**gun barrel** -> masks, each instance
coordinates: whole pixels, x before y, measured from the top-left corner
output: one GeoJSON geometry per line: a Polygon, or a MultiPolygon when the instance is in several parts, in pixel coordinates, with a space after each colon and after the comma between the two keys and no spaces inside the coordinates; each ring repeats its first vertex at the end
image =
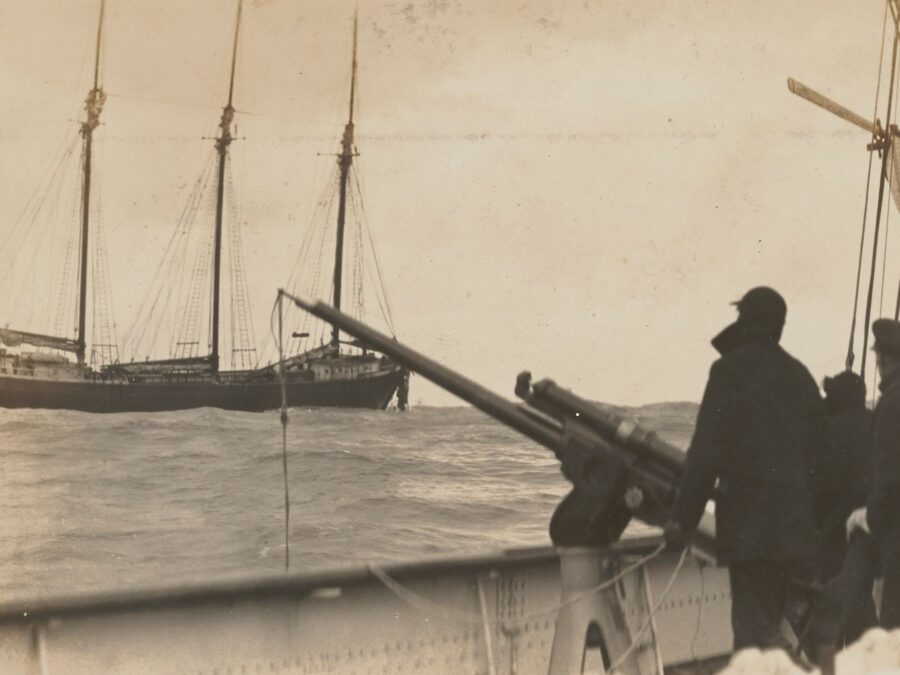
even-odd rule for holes
{"type": "Polygon", "coordinates": [[[559,431],[529,412],[469,379],[449,369],[387,336],[322,302],[311,303],[291,295],[283,291],[279,291],[303,309],[329,323],[415,372],[423,376],[500,421],[512,427],[529,438],[559,454],[565,450],[563,438],[559,431]]]}
{"type": "Polygon", "coordinates": [[[568,415],[577,417],[587,424],[606,441],[627,448],[641,457],[659,464],[677,481],[682,476],[686,454],[675,446],[663,440],[653,431],[644,427],[632,419],[615,413],[560,387],[550,380],[543,380],[534,384],[530,398],[538,402],[549,402],[551,406],[568,415]]]}

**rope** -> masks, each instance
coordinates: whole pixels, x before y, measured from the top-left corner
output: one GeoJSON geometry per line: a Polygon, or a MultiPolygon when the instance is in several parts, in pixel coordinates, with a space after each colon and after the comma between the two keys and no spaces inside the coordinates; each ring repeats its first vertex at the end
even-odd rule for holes
{"type": "MultiPolygon", "coordinates": [[[[401,584],[392,578],[383,570],[371,562],[368,566],[370,572],[400,599],[420,611],[436,615],[448,620],[471,625],[482,625],[484,621],[482,615],[447,608],[431,601],[401,584]]],[[[576,594],[564,601],[526,613],[519,617],[519,621],[528,621],[548,614],[557,613],[562,609],[612,586],[629,574],[647,564],[661,554],[665,548],[665,544],[661,544],[658,548],[625,568],[609,579],[591,588],[576,594]]],[[[676,572],[680,569],[685,556],[683,555],[676,572]]],[[[671,581],[664,594],[663,600],[671,585],[671,581]]],[[[490,625],[498,625],[500,621],[493,621],[490,625]]]]}
{"type": "MultiPolygon", "coordinates": [[[[885,225],[884,242],[882,262],[882,269],[879,304],[879,317],[883,316],[886,273],[888,262],[889,226],[892,209],[888,208],[885,218],[885,225]]],[[[886,151],[890,153],[888,160],[888,173],[886,178],[891,198],[893,191],[893,179],[896,169],[893,142],[886,151]]],[[[894,95],[894,120],[887,120],[888,129],[896,119],[896,114],[898,103],[898,97],[900,97],[900,72],[898,72],[895,82],[894,95]]]]}
{"type": "MultiPolygon", "coordinates": [[[[873,247],[868,290],[867,295],[865,318],[865,329],[863,335],[863,348],[861,370],[861,375],[865,379],[865,369],[871,312],[873,297],[877,257],[880,223],[886,177],[890,147],[890,141],[882,152],[887,153],[883,156],[880,174],[878,200],[876,207],[875,227],[873,237],[873,247]]],[[[891,69],[886,119],[887,126],[889,135],[893,101],[898,48],[900,44],[900,33],[895,33],[893,43],[891,61],[891,69]]]]}
{"type": "MultiPolygon", "coordinates": [[[[862,224],[858,259],[858,263],[851,326],[848,349],[845,365],[847,370],[852,370],[855,357],[853,350],[857,323],[859,299],[864,251],[864,245],[867,226],[867,219],[874,151],[870,149],[862,224]]],[[[885,3],[882,38],[880,52],[873,116],[873,124],[877,119],[877,112],[880,96],[887,24],[888,3],[885,3]]]]}
{"type": "Polygon", "coordinates": [[[650,626],[658,612],[661,608],[672,588],[684,564],[688,551],[686,547],[682,552],[678,562],[662,594],[657,602],[651,609],[647,619],[638,632],[630,645],[610,666],[608,670],[612,672],[616,670],[631,654],[638,646],[643,635],[650,626]]]}
{"type": "Polygon", "coordinates": [[[282,451],[284,486],[285,512],[285,570],[289,569],[290,560],[289,543],[289,526],[290,506],[287,457],[287,427],[288,421],[286,383],[284,372],[283,331],[283,291],[280,289],[273,312],[278,309],[278,328],[277,341],[279,353],[279,361],[277,370],[282,396],[280,418],[282,429],[282,451]]]}
{"type": "Polygon", "coordinates": [[[380,290],[384,300],[383,306],[380,298],[376,293],[376,298],[384,316],[392,333],[395,332],[390,303],[387,293],[387,289],[381,267],[379,257],[368,221],[363,200],[363,195],[359,180],[358,172],[354,170],[353,177],[360,204],[360,209],[363,215],[361,219],[361,227],[364,226],[372,253],[378,278],[380,290]]]}

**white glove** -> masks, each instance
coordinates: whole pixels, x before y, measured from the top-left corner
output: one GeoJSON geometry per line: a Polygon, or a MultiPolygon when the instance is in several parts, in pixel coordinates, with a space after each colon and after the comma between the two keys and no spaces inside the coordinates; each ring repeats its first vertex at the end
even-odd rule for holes
{"type": "Polygon", "coordinates": [[[846,522],[846,532],[848,540],[854,530],[859,529],[870,535],[870,529],[867,520],[867,511],[866,507],[862,507],[856,509],[851,513],[846,522]]]}

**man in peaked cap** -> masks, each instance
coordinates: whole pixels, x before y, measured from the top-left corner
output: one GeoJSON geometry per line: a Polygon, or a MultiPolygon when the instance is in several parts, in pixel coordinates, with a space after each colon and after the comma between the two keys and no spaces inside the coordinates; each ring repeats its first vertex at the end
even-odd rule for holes
{"type": "Polygon", "coordinates": [[[750,647],[789,647],[780,630],[791,579],[810,575],[816,544],[812,496],[809,481],[811,459],[824,423],[824,408],[816,383],[806,368],[778,346],[787,311],[784,299],[770,287],[752,288],[737,304],[738,318],[711,341],[721,356],[712,366],[687,456],[684,476],[671,523],[666,528],[666,538],[673,547],[696,527],[716,486],[717,557],[728,566],[732,596],[732,623],[735,650],[750,647]]]}
{"type": "Polygon", "coordinates": [[[847,522],[848,536],[856,529],[861,529],[873,535],[880,553],[884,580],[879,621],[884,628],[900,628],[900,322],[888,319],[878,319],[872,325],[877,366],[881,380],[880,387],[882,394],[875,411],[874,438],[875,469],[873,484],[866,507],[853,512],[847,522]]]}

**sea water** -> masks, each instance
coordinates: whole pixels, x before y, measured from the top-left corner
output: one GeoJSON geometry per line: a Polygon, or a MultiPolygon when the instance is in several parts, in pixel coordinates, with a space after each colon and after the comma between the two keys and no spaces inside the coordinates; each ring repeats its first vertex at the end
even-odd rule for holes
{"type": "MultiPolygon", "coordinates": [[[[41,410],[0,410],[0,600],[206,580],[225,575],[267,573],[284,569],[285,503],[281,426],[278,413],[240,413],[207,408],[180,412],[104,414],[41,410]]],[[[569,488],[552,453],[473,409],[418,407],[406,412],[322,409],[292,409],[287,429],[290,569],[308,571],[375,562],[416,560],[424,557],[493,552],[514,547],[550,545],[547,528],[553,509],[569,488]]],[[[686,446],[697,410],[694,404],[655,404],[627,411],[677,445],[686,446]]]]}

